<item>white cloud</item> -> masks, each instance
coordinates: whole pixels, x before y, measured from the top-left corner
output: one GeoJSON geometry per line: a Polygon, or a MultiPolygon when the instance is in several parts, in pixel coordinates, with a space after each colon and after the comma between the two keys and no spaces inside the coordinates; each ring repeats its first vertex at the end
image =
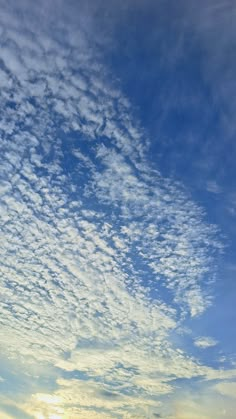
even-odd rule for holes
{"type": "Polygon", "coordinates": [[[225,396],[231,397],[236,399],[236,382],[218,382],[214,387],[214,389],[222,395],[225,396]]]}
{"type": "Polygon", "coordinates": [[[194,342],[195,346],[199,347],[200,348],[205,349],[211,347],[216,346],[218,342],[214,339],[210,337],[197,337],[194,342]]]}
{"type": "Polygon", "coordinates": [[[210,181],[208,181],[206,187],[207,191],[212,193],[214,194],[218,194],[222,192],[221,188],[217,183],[216,181],[212,180],[210,181]]]}
{"type": "Polygon", "coordinates": [[[21,23],[7,12],[0,21],[5,31],[4,47],[1,51],[3,63],[0,81],[5,83],[0,104],[1,116],[1,164],[4,180],[1,192],[1,250],[3,255],[1,293],[1,352],[13,359],[21,360],[29,371],[36,365],[59,368],[62,374],[79,371],[84,374],[85,380],[58,379],[56,391],[49,393],[36,393],[22,405],[29,414],[64,414],[64,408],[77,417],[112,417],[114,409],[124,417],[146,416],[149,411],[160,405],[160,396],[174,392],[173,379],[199,377],[218,373],[173,347],[170,334],[179,324],[184,315],[195,316],[201,314],[210,303],[211,292],[207,290],[206,276],[214,275],[214,254],[222,247],[216,236],[216,228],[204,222],[204,212],[189,197],[182,186],[163,177],[158,171],[148,166],[145,155],[148,145],[137,122],[132,119],[132,110],[126,98],[107,81],[106,70],[99,64],[99,54],[94,61],[92,46],[86,41],[83,33],[72,28],[73,40],[66,26],[62,28],[66,45],[45,28],[44,34],[38,33],[28,18],[21,23]],[[104,409],[101,415],[96,409],[104,409]]]}

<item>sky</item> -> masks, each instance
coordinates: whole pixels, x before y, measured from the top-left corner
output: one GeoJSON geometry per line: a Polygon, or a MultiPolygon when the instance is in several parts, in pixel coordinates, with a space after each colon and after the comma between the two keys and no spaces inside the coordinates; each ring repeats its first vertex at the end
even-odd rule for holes
{"type": "Polygon", "coordinates": [[[0,0],[0,195],[1,251],[0,336],[0,419],[156,419],[234,419],[236,408],[236,296],[236,168],[235,164],[236,64],[236,3],[232,0],[145,0],[128,0],[124,3],[113,0],[38,0],[0,0]]]}

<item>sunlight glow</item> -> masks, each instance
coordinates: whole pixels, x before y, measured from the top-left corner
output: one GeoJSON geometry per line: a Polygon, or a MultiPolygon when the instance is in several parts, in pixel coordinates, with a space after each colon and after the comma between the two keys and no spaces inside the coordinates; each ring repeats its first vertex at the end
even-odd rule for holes
{"type": "Polygon", "coordinates": [[[61,402],[61,398],[57,396],[48,394],[39,393],[34,396],[36,399],[36,400],[49,404],[54,404],[52,405],[60,404],[61,402]]]}

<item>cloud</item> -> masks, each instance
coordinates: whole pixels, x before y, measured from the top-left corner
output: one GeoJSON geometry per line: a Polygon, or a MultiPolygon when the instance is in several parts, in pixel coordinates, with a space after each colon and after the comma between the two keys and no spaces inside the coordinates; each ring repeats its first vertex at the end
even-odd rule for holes
{"type": "Polygon", "coordinates": [[[2,411],[0,411],[2,419],[12,419],[12,416],[10,416],[4,412],[2,411]]]}
{"type": "Polygon", "coordinates": [[[220,419],[222,418],[233,419],[235,415],[235,400],[229,398],[226,402],[225,397],[220,396],[216,388],[210,387],[204,387],[201,389],[197,388],[185,392],[180,395],[176,399],[173,418],[176,419],[191,419],[209,419],[213,418],[220,419]]]}
{"type": "Polygon", "coordinates": [[[236,383],[234,382],[225,382],[221,381],[223,382],[217,383],[214,387],[214,389],[221,394],[221,395],[226,396],[233,398],[236,398],[236,383]]]}
{"type": "Polygon", "coordinates": [[[207,188],[206,186],[207,191],[212,193],[214,194],[218,194],[222,192],[221,187],[214,181],[208,181],[207,184],[207,188]]]}
{"type": "Polygon", "coordinates": [[[200,338],[196,338],[194,342],[195,346],[196,346],[200,348],[205,349],[211,347],[216,346],[218,342],[212,338],[210,337],[198,337],[200,338]]]}
{"type": "MultiPolygon", "coordinates": [[[[182,185],[165,177],[154,167],[150,167],[147,160],[148,142],[138,121],[133,117],[131,105],[114,83],[101,61],[101,54],[87,38],[85,32],[71,23],[70,28],[59,20],[51,32],[46,24],[33,26],[34,18],[21,20],[5,2],[0,20],[4,29],[1,44],[1,118],[0,125],[2,153],[1,162],[3,180],[1,189],[2,251],[3,255],[1,293],[1,350],[4,355],[24,365],[30,375],[37,368],[42,371],[49,367],[62,376],[56,380],[53,391],[33,391],[14,407],[33,415],[72,415],[79,417],[144,417],[161,405],[162,398],[174,392],[176,378],[218,377],[220,372],[204,365],[173,345],[171,335],[184,319],[200,315],[211,304],[212,292],[207,277],[214,278],[216,258],[223,248],[216,227],[206,222],[204,211],[191,198],[182,185]],[[74,379],[78,372],[84,379],[74,379]],[[71,374],[71,379],[65,378],[66,374],[71,374]]],[[[25,9],[23,15],[28,18],[30,12],[25,9]]]]}
{"type": "Polygon", "coordinates": [[[11,405],[2,405],[1,407],[5,413],[3,413],[3,419],[4,417],[6,418],[10,417],[11,418],[15,416],[16,417],[20,419],[33,419],[33,416],[29,415],[24,411],[18,408],[11,405]],[[9,414],[11,416],[4,416],[5,414],[9,414]]]}

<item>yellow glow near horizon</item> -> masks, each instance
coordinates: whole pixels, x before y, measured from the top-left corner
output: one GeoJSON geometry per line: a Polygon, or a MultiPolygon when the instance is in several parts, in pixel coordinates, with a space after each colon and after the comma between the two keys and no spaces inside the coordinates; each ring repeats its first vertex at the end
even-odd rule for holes
{"type": "Polygon", "coordinates": [[[36,419],[46,419],[44,415],[40,413],[38,414],[36,414],[36,419]]]}
{"type": "Polygon", "coordinates": [[[29,413],[35,415],[36,419],[62,419],[66,417],[63,415],[64,409],[60,406],[62,402],[62,399],[56,395],[44,393],[39,393],[32,395],[32,397],[33,401],[34,400],[29,410],[29,413]]]}
{"type": "Polygon", "coordinates": [[[61,415],[53,414],[52,414],[48,416],[47,417],[40,413],[38,414],[37,415],[36,419],[63,419],[61,415]]]}
{"type": "Polygon", "coordinates": [[[56,405],[61,404],[62,401],[60,397],[54,395],[41,393],[38,393],[33,396],[35,397],[37,401],[43,402],[47,404],[49,404],[56,405]]]}

